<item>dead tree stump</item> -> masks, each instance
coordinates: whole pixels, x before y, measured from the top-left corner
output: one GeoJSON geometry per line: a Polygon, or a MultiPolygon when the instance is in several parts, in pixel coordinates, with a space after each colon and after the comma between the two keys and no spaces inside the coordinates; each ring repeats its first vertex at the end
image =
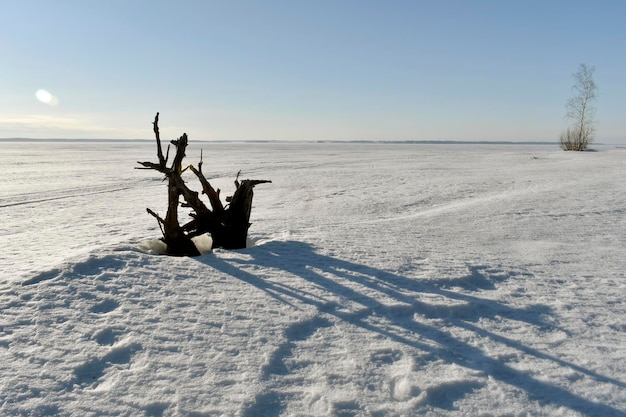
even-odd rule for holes
{"type": "Polygon", "coordinates": [[[267,180],[239,180],[239,172],[235,181],[236,188],[234,194],[226,198],[227,206],[221,202],[219,189],[214,189],[202,172],[202,157],[197,169],[193,165],[183,168],[183,161],[189,138],[184,133],[179,139],[170,141],[177,151],[172,162],[168,167],[170,146],[164,156],[162,148],[158,125],[159,113],[156,113],[153,126],[157,147],[158,162],[137,162],[142,166],[137,169],[154,169],[164,174],[168,182],[168,209],[164,219],[148,208],[147,212],[156,218],[163,234],[162,240],[167,245],[167,254],[181,256],[196,256],[200,254],[191,238],[209,233],[213,241],[213,246],[229,249],[238,249],[246,247],[247,235],[249,227],[254,187],[259,184],[272,182],[267,180]],[[195,174],[202,186],[203,194],[207,195],[211,208],[207,207],[200,198],[198,192],[191,190],[182,178],[182,174],[188,168],[195,174]],[[192,208],[191,221],[181,226],[179,222],[178,211],[179,206],[192,208]],[[184,203],[179,202],[182,196],[184,203]]]}

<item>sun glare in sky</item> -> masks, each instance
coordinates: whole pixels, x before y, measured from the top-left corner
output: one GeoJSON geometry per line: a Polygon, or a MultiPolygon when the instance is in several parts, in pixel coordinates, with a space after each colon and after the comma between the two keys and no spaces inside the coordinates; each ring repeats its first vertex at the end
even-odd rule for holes
{"type": "Polygon", "coordinates": [[[58,105],[58,99],[48,91],[44,89],[40,89],[36,91],[35,95],[38,100],[43,103],[51,106],[55,106],[58,105]]]}

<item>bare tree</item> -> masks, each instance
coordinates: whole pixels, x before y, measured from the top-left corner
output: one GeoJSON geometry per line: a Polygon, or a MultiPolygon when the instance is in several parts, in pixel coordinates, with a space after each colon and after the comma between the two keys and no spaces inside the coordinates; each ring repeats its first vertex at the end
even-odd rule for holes
{"type": "Polygon", "coordinates": [[[595,122],[594,118],[595,110],[593,106],[593,102],[596,98],[597,92],[597,86],[593,78],[593,74],[595,67],[584,64],[580,64],[577,72],[573,74],[574,84],[572,88],[575,94],[566,103],[566,117],[572,121],[572,125],[560,134],[560,145],[562,149],[567,150],[584,151],[593,140],[595,131],[595,122]]]}

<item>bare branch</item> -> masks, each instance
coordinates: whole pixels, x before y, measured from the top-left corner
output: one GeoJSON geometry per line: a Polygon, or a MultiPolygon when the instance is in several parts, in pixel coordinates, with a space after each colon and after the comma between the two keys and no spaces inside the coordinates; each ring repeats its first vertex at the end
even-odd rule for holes
{"type": "Polygon", "coordinates": [[[165,230],[164,232],[163,226],[165,223],[165,222],[158,214],[151,210],[151,209],[148,208],[146,209],[148,213],[157,219],[159,227],[163,235],[164,237],[165,235],[165,230]]]}
{"type": "MultiPolygon", "coordinates": [[[[159,117],[159,112],[157,112],[153,123],[153,130],[155,134],[156,141],[157,147],[157,155],[159,160],[159,164],[163,167],[165,167],[167,162],[167,158],[164,158],[162,150],[159,129],[158,125],[159,117]]],[[[168,152],[169,154],[169,150],[168,148],[168,152]]]]}
{"type": "Polygon", "coordinates": [[[201,184],[203,189],[203,193],[207,195],[209,199],[211,206],[215,212],[223,212],[224,208],[219,197],[219,190],[216,191],[205,177],[203,173],[192,165],[190,165],[189,168],[198,178],[201,184]]]}

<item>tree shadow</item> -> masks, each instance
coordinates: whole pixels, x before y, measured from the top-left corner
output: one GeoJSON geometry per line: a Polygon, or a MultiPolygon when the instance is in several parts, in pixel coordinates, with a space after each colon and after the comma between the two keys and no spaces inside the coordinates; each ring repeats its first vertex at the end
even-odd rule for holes
{"type": "MultiPolygon", "coordinates": [[[[223,259],[215,256],[205,256],[195,259],[258,288],[277,300],[296,308],[299,303],[316,307],[317,311],[409,347],[429,353],[431,357],[475,371],[479,371],[492,378],[523,390],[531,399],[558,407],[566,407],[588,416],[626,416],[625,412],[574,394],[566,389],[538,379],[487,355],[484,351],[457,338],[441,328],[460,327],[479,336],[600,381],[624,389],[626,383],[543,352],[517,341],[481,328],[476,324],[482,319],[505,318],[523,322],[541,328],[558,328],[548,321],[551,311],[548,305],[537,304],[523,308],[511,307],[500,302],[449,289],[459,287],[469,292],[495,288],[495,284],[508,278],[501,274],[494,279],[480,272],[487,267],[471,267],[468,277],[422,281],[369,266],[346,261],[317,253],[315,247],[306,243],[294,241],[273,241],[241,251],[248,256],[244,258],[223,259]],[[246,270],[248,266],[282,270],[313,285],[325,295],[305,290],[307,285],[292,285],[264,279],[246,270]],[[445,300],[446,304],[431,304],[415,299],[416,293],[437,296],[445,300]],[[445,321],[445,326],[424,324],[429,320],[415,320],[415,315],[445,321]],[[337,297],[357,304],[358,308],[347,309],[337,302],[337,297]],[[364,290],[355,290],[354,283],[364,290]]],[[[329,326],[328,320],[317,320],[320,327],[329,326]]]]}

